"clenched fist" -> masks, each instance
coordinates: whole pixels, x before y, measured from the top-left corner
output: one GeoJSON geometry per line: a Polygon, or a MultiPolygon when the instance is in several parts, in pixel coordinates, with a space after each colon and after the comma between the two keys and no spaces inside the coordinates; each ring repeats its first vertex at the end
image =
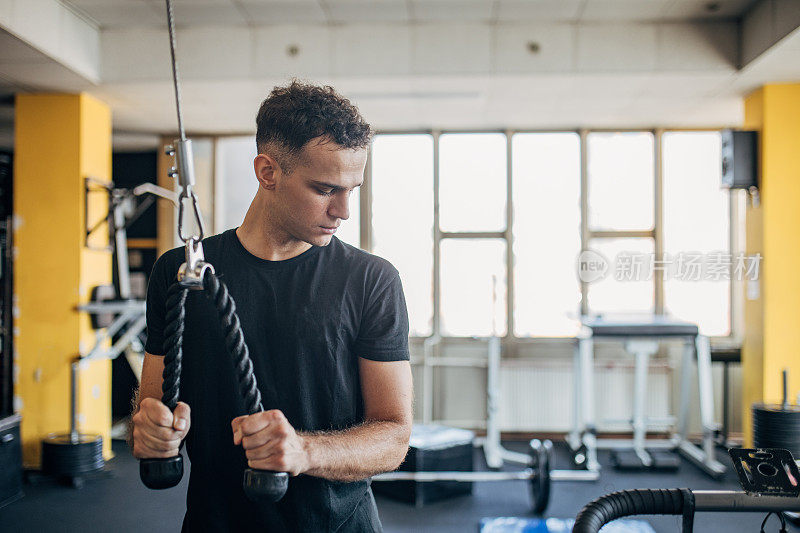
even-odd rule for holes
{"type": "Polygon", "coordinates": [[[309,458],[304,446],[303,437],[298,435],[280,410],[269,410],[250,415],[238,417],[232,420],[233,440],[235,445],[241,445],[245,449],[249,467],[256,469],[286,472],[294,476],[304,472],[309,469],[309,458]]]}
{"type": "Polygon", "coordinates": [[[133,456],[139,459],[154,458],[165,458],[178,456],[180,444],[190,429],[190,407],[185,403],[179,401],[173,413],[169,411],[166,405],[154,398],[145,398],[141,400],[138,412],[133,417],[133,456]]]}

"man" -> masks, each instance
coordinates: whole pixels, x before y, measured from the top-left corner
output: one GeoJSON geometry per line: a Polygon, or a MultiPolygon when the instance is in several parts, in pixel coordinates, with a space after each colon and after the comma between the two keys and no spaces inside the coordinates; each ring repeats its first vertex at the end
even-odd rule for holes
{"type": "Polygon", "coordinates": [[[334,234],[340,223],[349,217],[348,202],[351,191],[362,184],[371,131],[354,106],[331,89],[295,82],[275,89],[262,104],[257,117],[257,155],[253,164],[259,187],[241,226],[204,240],[205,256],[235,300],[266,412],[246,416],[231,360],[225,350],[217,312],[202,293],[190,290],[187,300],[179,404],[173,413],[161,402],[166,293],[184,259],[182,247],[169,251],[157,260],[148,285],[147,308],[148,340],[137,409],[133,417],[133,453],[137,458],[174,457],[185,437],[191,469],[183,531],[381,531],[368,477],[398,467],[407,452],[412,418],[412,388],[408,352],[407,311],[397,270],[388,262],[338,241],[334,234]],[[247,467],[291,473],[287,494],[278,503],[254,504],[242,492],[242,472],[247,467]]]}

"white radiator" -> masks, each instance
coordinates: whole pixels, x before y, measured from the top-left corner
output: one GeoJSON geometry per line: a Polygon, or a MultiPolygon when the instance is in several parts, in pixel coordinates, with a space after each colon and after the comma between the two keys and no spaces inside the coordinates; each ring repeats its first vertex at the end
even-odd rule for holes
{"type": "MultiPolygon", "coordinates": [[[[573,415],[573,380],[571,364],[543,361],[503,361],[500,374],[500,386],[499,424],[501,431],[545,431],[562,432],[570,429],[573,415]]],[[[632,415],[634,367],[626,362],[604,361],[595,364],[595,412],[598,431],[630,431],[630,425],[625,423],[632,415]]],[[[646,416],[654,418],[664,418],[669,416],[671,371],[666,364],[658,363],[651,365],[648,376],[646,416]]]]}

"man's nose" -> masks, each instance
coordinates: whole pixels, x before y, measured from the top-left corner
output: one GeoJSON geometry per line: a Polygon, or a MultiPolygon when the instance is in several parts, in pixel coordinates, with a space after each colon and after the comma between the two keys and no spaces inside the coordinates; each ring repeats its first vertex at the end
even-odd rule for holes
{"type": "Polygon", "coordinates": [[[350,216],[349,205],[350,196],[349,192],[343,192],[334,196],[329,206],[328,212],[329,216],[343,220],[347,220],[350,216]]]}

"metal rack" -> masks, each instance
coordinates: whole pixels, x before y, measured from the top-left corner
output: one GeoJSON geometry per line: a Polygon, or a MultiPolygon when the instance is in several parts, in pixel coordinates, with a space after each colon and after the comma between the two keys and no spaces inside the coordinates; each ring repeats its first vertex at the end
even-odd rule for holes
{"type": "MultiPolygon", "coordinates": [[[[413,365],[422,366],[423,410],[423,423],[453,424],[457,422],[462,425],[486,430],[486,436],[474,439],[475,447],[482,447],[487,465],[491,468],[501,468],[505,462],[529,465],[530,455],[505,449],[501,443],[501,434],[498,422],[501,355],[501,338],[494,336],[479,340],[486,342],[486,358],[448,357],[434,356],[435,351],[441,344],[441,337],[435,336],[425,340],[423,347],[423,357],[411,361],[413,365]],[[480,421],[467,421],[437,420],[433,418],[433,371],[435,367],[487,368],[486,391],[487,402],[485,419],[480,421]]],[[[599,471],[587,470],[551,470],[550,479],[557,481],[596,481],[599,477],[599,471]]]]}
{"type": "Polygon", "coordinates": [[[700,335],[696,325],[656,316],[641,320],[620,321],[583,318],[584,325],[574,356],[574,399],[573,428],[566,439],[575,454],[580,454],[590,471],[600,471],[600,466],[597,457],[597,449],[633,449],[645,467],[653,462],[646,448],[677,451],[712,477],[718,477],[726,471],[725,466],[715,459],[714,440],[717,425],[714,421],[713,386],[711,374],[710,346],[708,338],[700,335]],[[594,338],[605,338],[624,342],[627,350],[635,359],[636,369],[632,424],[634,435],[632,439],[598,439],[596,414],[594,408],[594,338]],[[667,439],[645,439],[649,422],[644,413],[646,383],[649,358],[658,350],[658,341],[664,338],[684,340],[684,348],[681,369],[681,396],[677,430],[667,439]],[[692,364],[696,358],[697,364],[699,407],[703,429],[703,441],[699,447],[687,439],[690,403],[692,364]]]}

